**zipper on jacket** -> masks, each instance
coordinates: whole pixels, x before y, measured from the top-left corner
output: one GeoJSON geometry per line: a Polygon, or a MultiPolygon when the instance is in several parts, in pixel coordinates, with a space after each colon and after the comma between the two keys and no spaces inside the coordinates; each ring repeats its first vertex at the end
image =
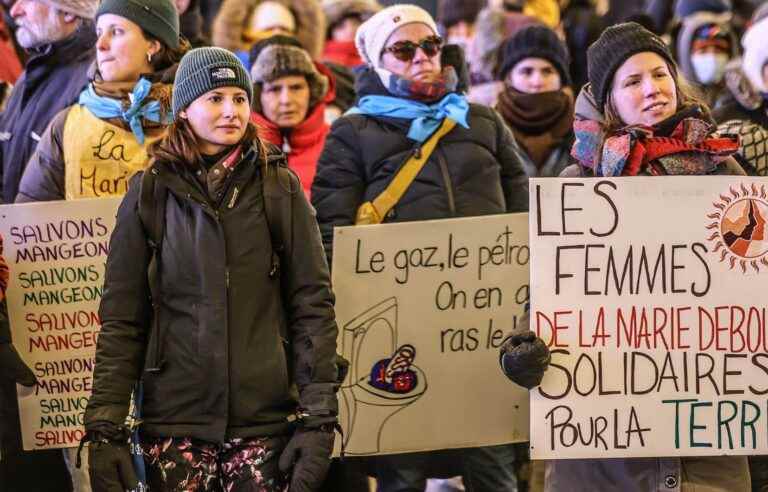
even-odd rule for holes
{"type": "Polygon", "coordinates": [[[438,162],[441,172],[448,197],[449,210],[452,216],[456,216],[456,209],[454,192],[452,183],[448,169],[447,163],[440,149],[436,149],[438,162]]]}
{"type": "Polygon", "coordinates": [[[234,189],[231,198],[228,204],[228,208],[231,209],[235,206],[236,201],[239,195],[239,188],[235,184],[234,189]]]}

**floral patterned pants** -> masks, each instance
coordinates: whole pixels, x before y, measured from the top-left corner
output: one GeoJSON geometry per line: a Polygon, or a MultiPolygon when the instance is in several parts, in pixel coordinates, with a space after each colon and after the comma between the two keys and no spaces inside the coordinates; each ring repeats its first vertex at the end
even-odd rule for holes
{"type": "Polygon", "coordinates": [[[284,492],[287,487],[287,478],[279,469],[278,464],[279,456],[287,443],[288,437],[252,438],[245,439],[237,438],[229,440],[223,444],[215,444],[191,438],[148,438],[144,437],[142,445],[147,474],[147,480],[150,492],[284,492]]]}

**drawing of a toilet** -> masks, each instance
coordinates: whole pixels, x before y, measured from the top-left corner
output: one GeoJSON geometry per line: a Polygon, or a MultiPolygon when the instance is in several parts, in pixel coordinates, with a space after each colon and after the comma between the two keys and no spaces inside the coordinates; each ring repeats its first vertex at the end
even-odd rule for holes
{"type": "Polygon", "coordinates": [[[342,353],[350,362],[350,372],[341,390],[341,401],[346,410],[344,443],[346,453],[353,455],[365,455],[379,452],[384,427],[389,419],[412,404],[422,396],[427,388],[426,378],[422,370],[412,364],[416,349],[409,345],[399,346],[397,328],[397,301],[395,297],[387,299],[363,312],[343,326],[342,343],[342,353]],[[385,371],[390,377],[393,371],[401,370],[406,363],[407,372],[399,372],[394,382],[372,385],[372,370],[379,371],[383,379],[385,371]],[[404,365],[400,363],[410,358],[404,365]]]}

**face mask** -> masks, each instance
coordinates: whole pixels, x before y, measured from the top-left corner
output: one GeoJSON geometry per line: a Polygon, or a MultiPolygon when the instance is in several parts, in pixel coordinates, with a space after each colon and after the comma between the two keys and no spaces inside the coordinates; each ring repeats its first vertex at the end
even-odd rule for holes
{"type": "Polygon", "coordinates": [[[725,67],[729,59],[727,55],[719,53],[699,53],[691,55],[691,61],[696,77],[701,84],[710,85],[719,83],[722,79],[725,72],[725,67]]]}

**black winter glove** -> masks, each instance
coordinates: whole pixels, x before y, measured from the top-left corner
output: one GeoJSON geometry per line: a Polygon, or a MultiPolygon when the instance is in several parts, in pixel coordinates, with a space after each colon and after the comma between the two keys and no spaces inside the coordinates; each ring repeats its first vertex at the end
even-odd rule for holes
{"type": "Polygon", "coordinates": [[[128,442],[128,431],[123,427],[117,426],[110,422],[101,421],[92,423],[87,426],[87,438],[90,442],[88,453],[89,459],[89,475],[93,492],[123,492],[138,488],[138,479],[135,472],[128,442]]]}
{"type": "Polygon", "coordinates": [[[334,442],[334,430],[327,424],[319,428],[305,429],[301,428],[296,431],[281,454],[279,461],[280,470],[286,473],[291,472],[289,492],[311,492],[319,490],[325,479],[330,465],[334,442]]]}
{"type": "Polygon", "coordinates": [[[528,389],[532,389],[540,384],[551,358],[548,347],[534,332],[529,330],[529,313],[526,311],[519,321],[520,331],[515,331],[505,339],[500,348],[500,364],[505,375],[515,383],[528,389]]]}
{"type": "Polygon", "coordinates": [[[34,374],[31,370],[23,361],[11,343],[0,343],[0,377],[4,380],[13,381],[26,386],[33,386],[38,383],[34,374]]]}

